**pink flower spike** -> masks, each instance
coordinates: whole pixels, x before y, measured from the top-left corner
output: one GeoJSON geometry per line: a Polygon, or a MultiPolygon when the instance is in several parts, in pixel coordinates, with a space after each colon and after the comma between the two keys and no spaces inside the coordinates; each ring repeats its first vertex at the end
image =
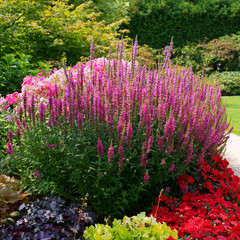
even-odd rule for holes
{"type": "Polygon", "coordinates": [[[10,130],[8,133],[9,142],[12,142],[13,136],[14,136],[12,132],[10,130]]]}
{"type": "Polygon", "coordinates": [[[39,180],[40,181],[41,180],[39,172],[39,170],[35,170],[34,172],[35,178],[39,180]]]}
{"type": "Polygon", "coordinates": [[[49,148],[53,149],[56,148],[56,145],[52,144],[54,145],[47,144],[46,146],[49,148]]]}
{"type": "Polygon", "coordinates": [[[13,154],[13,147],[11,142],[8,142],[7,145],[7,149],[6,153],[9,154],[13,154]]]}
{"type": "Polygon", "coordinates": [[[12,119],[10,115],[7,116],[7,121],[12,122],[12,119]]]}
{"type": "Polygon", "coordinates": [[[172,164],[169,169],[170,173],[171,172],[173,171],[175,167],[174,164],[172,164]]]}
{"type": "Polygon", "coordinates": [[[108,154],[108,162],[110,162],[114,154],[114,147],[109,147],[108,154]]]}
{"type": "Polygon", "coordinates": [[[143,184],[145,184],[149,181],[150,177],[147,169],[144,176],[143,184]]]}
{"type": "Polygon", "coordinates": [[[101,140],[99,139],[97,143],[98,143],[97,148],[98,156],[103,156],[104,154],[103,145],[101,140]]]}

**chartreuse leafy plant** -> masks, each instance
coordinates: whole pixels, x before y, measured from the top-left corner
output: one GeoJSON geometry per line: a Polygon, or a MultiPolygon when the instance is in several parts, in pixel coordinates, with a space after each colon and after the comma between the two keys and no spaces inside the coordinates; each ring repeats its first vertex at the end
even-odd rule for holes
{"type": "Polygon", "coordinates": [[[132,239],[139,240],[143,239],[154,240],[166,240],[170,237],[173,237],[170,239],[178,239],[178,234],[176,230],[171,230],[171,228],[164,223],[157,223],[155,218],[153,216],[147,217],[146,216],[144,211],[136,216],[130,218],[125,216],[122,220],[115,219],[112,224],[112,226],[100,224],[95,224],[95,226],[91,226],[86,228],[84,235],[85,239],[94,240],[98,239],[109,240],[128,240],[132,239]]]}
{"type": "Polygon", "coordinates": [[[7,158],[5,162],[6,169],[10,162],[19,176],[22,182],[29,192],[46,194],[51,193],[61,195],[70,199],[83,197],[89,192],[89,206],[96,210],[99,218],[110,215],[118,218],[124,215],[132,216],[142,210],[146,211],[150,208],[154,198],[161,188],[179,194],[179,188],[176,183],[176,179],[189,168],[190,163],[196,163],[205,156],[207,160],[213,154],[222,152],[229,134],[225,110],[221,100],[221,93],[218,86],[206,84],[204,79],[196,76],[188,69],[170,66],[170,58],[173,43],[164,50],[165,61],[159,64],[158,69],[150,71],[135,60],[138,48],[137,44],[133,45],[132,60],[128,61],[122,59],[123,42],[115,54],[116,58],[99,58],[93,59],[93,45],[91,49],[91,60],[85,64],[80,64],[68,69],[55,70],[46,75],[28,76],[23,81],[21,93],[9,94],[3,102],[4,106],[14,104],[15,122],[14,138],[8,141],[6,145],[7,158]]]}

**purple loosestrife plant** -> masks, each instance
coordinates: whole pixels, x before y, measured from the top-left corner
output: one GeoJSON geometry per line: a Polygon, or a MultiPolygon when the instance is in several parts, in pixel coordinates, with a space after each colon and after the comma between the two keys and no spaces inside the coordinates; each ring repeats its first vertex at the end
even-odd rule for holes
{"type": "Polygon", "coordinates": [[[22,175],[26,185],[32,185],[27,176],[37,169],[41,172],[41,181],[36,190],[40,191],[47,191],[72,197],[84,196],[89,192],[89,201],[99,214],[109,214],[116,216],[126,213],[133,215],[141,209],[146,211],[161,188],[169,187],[174,188],[170,183],[192,166],[197,166],[202,157],[207,158],[216,153],[221,154],[230,133],[226,119],[225,108],[220,101],[221,93],[219,86],[207,85],[202,77],[195,76],[190,70],[177,66],[171,66],[170,57],[173,43],[165,49],[165,61],[159,65],[158,69],[150,71],[144,66],[140,66],[136,60],[137,44],[133,46],[132,61],[126,61],[121,58],[122,45],[118,48],[117,58],[111,59],[102,58],[94,59],[92,47],[91,60],[85,64],[78,64],[72,68],[55,71],[45,77],[41,76],[33,78],[26,77],[19,102],[15,108],[17,129],[21,134],[21,145],[14,150],[14,156],[22,175]],[[57,147],[49,150],[49,143],[57,147]],[[56,86],[56,78],[60,84],[56,86]],[[17,162],[17,158],[22,160],[17,162]]]}

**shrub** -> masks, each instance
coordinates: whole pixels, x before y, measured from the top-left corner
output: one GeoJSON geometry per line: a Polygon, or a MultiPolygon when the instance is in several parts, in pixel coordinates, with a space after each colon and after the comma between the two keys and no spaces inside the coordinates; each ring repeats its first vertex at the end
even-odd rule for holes
{"type": "Polygon", "coordinates": [[[6,54],[2,57],[0,59],[0,91],[2,95],[6,95],[11,93],[15,91],[20,91],[21,89],[22,80],[26,75],[31,74],[35,75],[35,74],[39,73],[39,69],[45,69],[41,71],[48,71],[50,70],[52,66],[48,64],[44,63],[40,61],[37,63],[32,63],[31,60],[32,57],[30,55],[26,55],[23,53],[19,53],[17,54],[6,54]]]}
{"type": "Polygon", "coordinates": [[[186,67],[190,67],[194,73],[199,72],[202,70],[203,70],[203,58],[202,60],[203,50],[196,44],[192,44],[190,45],[186,45],[183,47],[178,47],[173,49],[172,63],[175,64],[186,67]]]}
{"type": "Polygon", "coordinates": [[[231,96],[240,95],[240,72],[219,72],[221,73],[216,73],[209,76],[208,80],[211,82],[217,81],[218,82],[221,89],[222,95],[223,96],[231,96]]]}
{"type": "Polygon", "coordinates": [[[213,39],[213,40],[206,43],[199,44],[199,47],[203,48],[202,61],[206,71],[208,72],[217,71],[215,70],[222,71],[235,71],[240,70],[240,35],[234,34],[235,35],[221,37],[218,39],[213,39]]]}
{"type": "Polygon", "coordinates": [[[8,101],[4,104],[18,103],[14,109],[16,125],[15,140],[10,139],[7,144],[7,150],[8,156],[2,169],[7,169],[7,162],[13,163],[22,181],[31,192],[60,194],[68,198],[82,196],[89,192],[89,202],[97,212],[99,216],[109,215],[113,216],[133,215],[141,209],[148,209],[153,201],[152,197],[158,193],[160,188],[175,189],[176,185],[174,180],[188,168],[190,162],[196,162],[203,157],[207,157],[217,153],[221,154],[229,134],[226,130],[229,126],[226,121],[225,109],[220,101],[221,95],[219,87],[205,84],[204,79],[194,76],[191,71],[183,68],[171,67],[169,60],[172,44],[165,49],[165,61],[158,66],[158,70],[148,71],[146,67],[141,67],[135,59],[137,51],[136,43],[133,48],[132,62],[121,60],[123,45],[119,46],[118,58],[110,59],[103,58],[90,60],[86,65],[80,64],[68,69],[55,70],[45,76],[41,74],[35,77],[29,76],[24,79],[21,93],[7,96],[8,101]]]}
{"type": "Polygon", "coordinates": [[[164,223],[161,224],[156,222],[156,220],[153,216],[147,218],[144,212],[130,218],[125,216],[121,221],[116,219],[113,221],[112,228],[108,225],[96,224],[95,227],[91,226],[87,228],[84,233],[85,239],[93,240],[98,239],[107,239],[111,240],[118,239],[149,239],[162,240],[173,239],[178,239],[177,231],[173,230],[164,223]]]}

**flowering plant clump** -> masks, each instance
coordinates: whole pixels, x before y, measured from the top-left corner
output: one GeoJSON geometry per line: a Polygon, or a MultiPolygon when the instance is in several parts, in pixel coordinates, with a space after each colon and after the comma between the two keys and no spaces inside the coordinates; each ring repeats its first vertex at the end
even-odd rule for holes
{"type": "Polygon", "coordinates": [[[145,67],[140,66],[135,60],[137,53],[137,44],[133,45],[132,60],[127,62],[122,59],[122,44],[118,47],[117,58],[111,59],[104,58],[91,60],[85,64],[79,64],[71,68],[57,70],[45,76],[41,74],[36,77],[29,76],[25,78],[13,112],[16,130],[13,134],[17,137],[14,143],[8,144],[8,161],[15,164],[23,183],[32,191],[57,193],[66,197],[76,197],[89,193],[89,199],[98,214],[110,214],[114,216],[133,215],[140,210],[150,206],[160,187],[168,187],[169,192],[174,186],[174,180],[188,169],[189,165],[197,162],[205,156],[221,153],[229,134],[225,111],[220,100],[221,92],[218,86],[207,85],[202,77],[195,77],[190,70],[171,65],[170,59],[172,44],[165,49],[165,60],[156,70],[150,71],[145,67]],[[37,168],[39,172],[38,180],[34,174],[37,168]]]}
{"type": "Polygon", "coordinates": [[[240,239],[240,216],[239,212],[240,208],[240,179],[233,172],[231,168],[227,168],[228,162],[218,156],[214,156],[212,159],[212,164],[210,164],[205,159],[201,162],[198,177],[192,176],[186,173],[178,178],[178,182],[183,194],[181,198],[168,197],[163,194],[155,200],[156,205],[152,209],[152,214],[157,218],[159,222],[166,222],[173,229],[177,229],[180,238],[187,239],[203,239],[207,240],[220,239],[226,240],[229,239],[240,239]]]}

